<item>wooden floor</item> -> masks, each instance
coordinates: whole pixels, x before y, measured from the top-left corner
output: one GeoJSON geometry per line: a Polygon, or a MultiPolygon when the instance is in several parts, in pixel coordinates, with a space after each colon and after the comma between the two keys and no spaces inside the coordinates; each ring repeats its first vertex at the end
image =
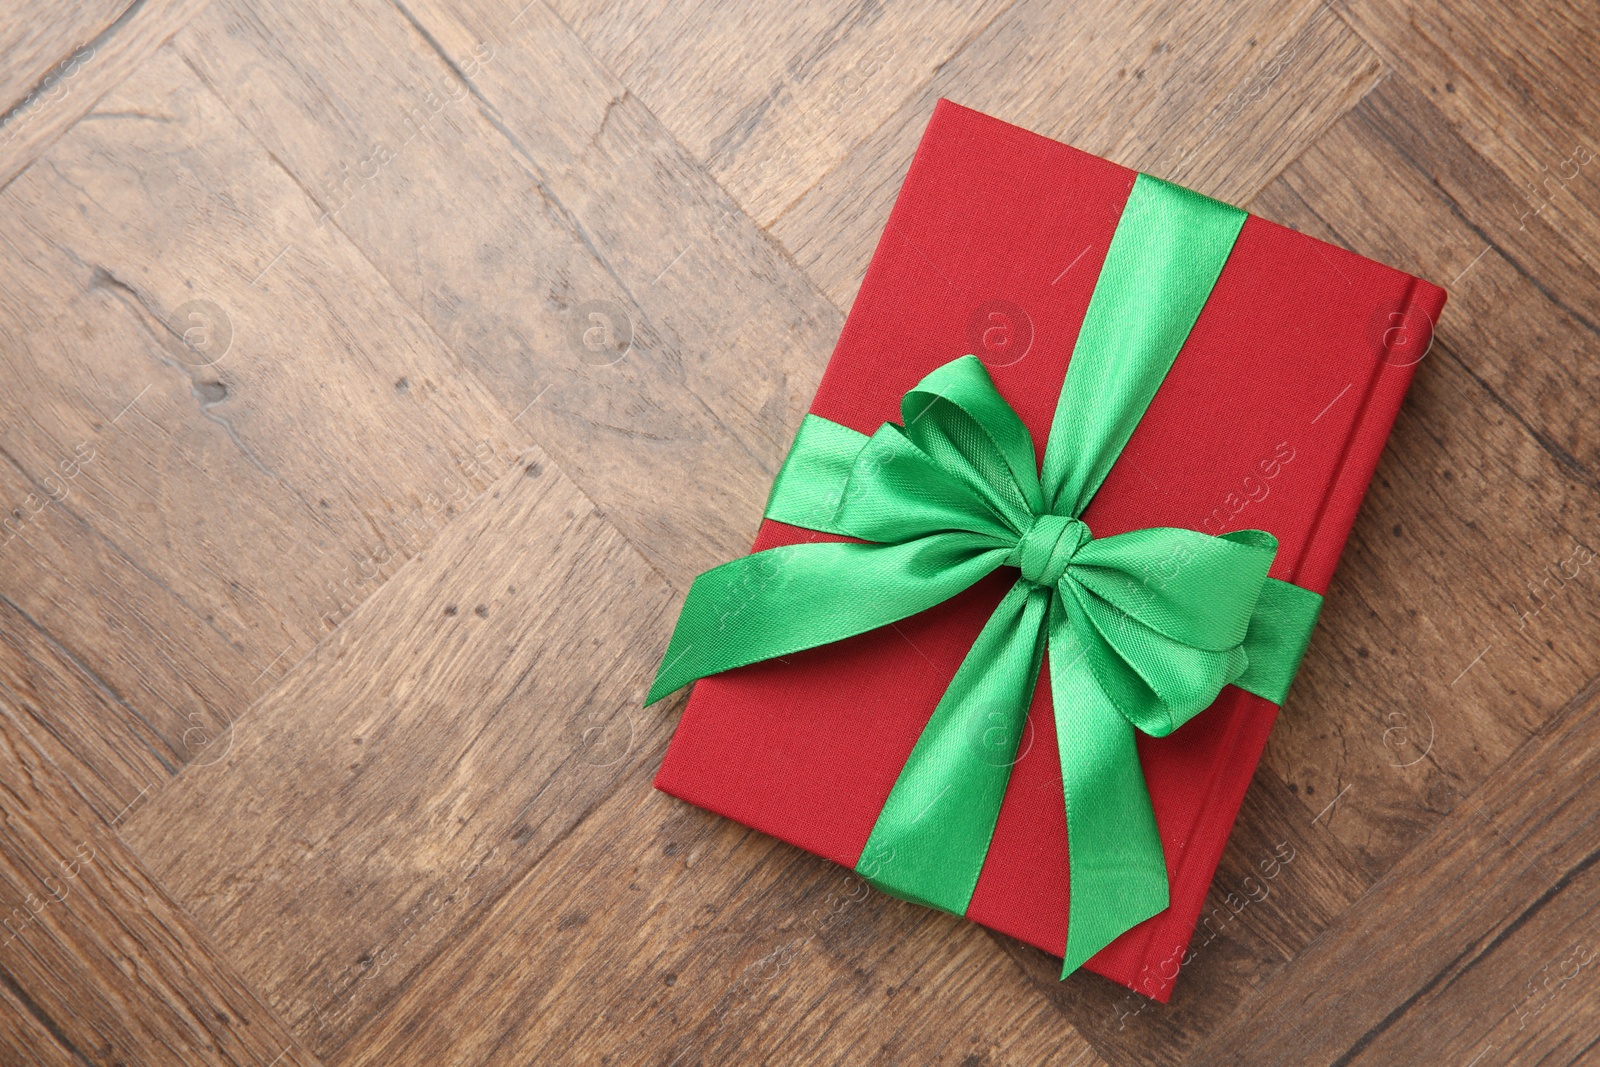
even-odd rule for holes
{"type": "Polygon", "coordinates": [[[0,21],[0,691],[0,1062],[7,1064],[1063,1064],[1600,1064],[1600,460],[1600,12],[1558,0],[818,1],[452,0],[24,0],[0,21]],[[1211,894],[1211,917],[1167,1007],[1084,973],[1058,983],[1055,961],[1017,942],[863,889],[849,872],[654,792],[648,785],[684,699],[639,707],[690,578],[749,546],[771,478],[812,394],[921,129],[941,95],[1187,185],[1449,286],[1452,298],[1405,405],[1211,894]]]}

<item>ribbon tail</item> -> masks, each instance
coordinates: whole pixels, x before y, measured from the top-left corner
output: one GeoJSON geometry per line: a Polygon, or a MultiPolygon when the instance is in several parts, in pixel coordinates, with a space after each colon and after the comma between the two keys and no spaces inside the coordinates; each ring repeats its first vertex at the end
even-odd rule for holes
{"type": "Polygon", "coordinates": [[[1165,909],[1169,903],[1167,871],[1162,846],[1137,752],[1134,728],[1103,691],[1090,668],[1060,596],[1052,598],[1049,645],[1050,676],[1067,816],[1070,910],[1062,977],[1066,977],[1123,932],[1165,909]]]}
{"type": "Polygon", "coordinates": [[[701,677],[841,640],[925,611],[967,588],[1003,564],[1007,550],[980,536],[951,531],[900,544],[810,543],[777,547],[737,559],[700,574],[692,584],[646,702],[652,702],[701,677]]]}
{"type": "Polygon", "coordinates": [[[920,735],[880,813],[855,868],[869,883],[895,896],[959,915],[965,913],[984,865],[1043,660],[1050,591],[1021,580],[1013,585],[980,633],[920,735]]]}

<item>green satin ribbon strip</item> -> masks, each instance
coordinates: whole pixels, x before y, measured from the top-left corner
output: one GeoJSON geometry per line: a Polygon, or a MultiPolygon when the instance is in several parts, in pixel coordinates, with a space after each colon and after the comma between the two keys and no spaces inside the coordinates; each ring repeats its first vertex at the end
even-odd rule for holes
{"type": "Polygon", "coordinates": [[[857,863],[857,871],[889,893],[959,914],[967,910],[985,860],[1041,668],[1047,661],[1068,829],[1070,906],[1063,977],[1127,929],[1168,907],[1167,867],[1135,745],[1135,730],[1164,737],[1209,705],[1228,683],[1281,703],[1304,652],[1322,601],[1316,594],[1266,577],[1278,545],[1270,533],[1248,530],[1217,536],[1159,527],[1095,539],[1079,518],[1119,456],[1201,312],[1244,221],[1244,212],[1140,174],[1117,227],[1069,363],[1041,466],[1028,431],[972,355],[937,368],[901,399],[902,424],[886,423],[870,436],[812,415],[806,418],[768,500],[767,518],[869,543],[802,543],[753,554],[703,573],[693,583],[648,700],[654,701],[696,678],[854,636],[927,610],[1006,565],[1021,571],[950,681],[900,772],[857,863]]]}

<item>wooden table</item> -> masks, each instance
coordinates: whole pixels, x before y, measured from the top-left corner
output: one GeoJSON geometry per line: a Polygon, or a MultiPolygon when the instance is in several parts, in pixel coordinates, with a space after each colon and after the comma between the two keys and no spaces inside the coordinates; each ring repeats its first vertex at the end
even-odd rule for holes
{"type": "Polygon", "coordinates": [[[1600,1062],[1600,569],[1591,550],[1600,513],[1600,161],[1600,13],[1556,0],[1120,3],[1103,0],[668,3],[584,0],[26,0],[0,18],[0,507],[9,509],[0,550],[0,1059],[9,1064],[1472,1064],[1600,1062]],[[1214,887],[1211,917],[1171,1005],[1155,1004],[973,925],[868,892],[847,871],[657,793],[648,785],[683,700],[639,706],[690,578],[749,545],[771,477],[810,398],[923,124],[941,95],[1195,188],[1447,285],[1453,296],[1397,425],[1214,887]]]}

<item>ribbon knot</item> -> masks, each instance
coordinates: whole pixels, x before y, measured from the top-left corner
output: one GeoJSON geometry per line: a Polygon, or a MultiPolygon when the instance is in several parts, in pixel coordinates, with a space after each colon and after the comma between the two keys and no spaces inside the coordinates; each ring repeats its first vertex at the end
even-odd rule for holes
{"type": "Polygon", "coordinates": [[[1076,518],[1045,513],[1036,517],[1005,562],[1021,569],[1023,579],[1038,586],[1053,587],[1059,583],[1074,555],[1091,537],[1088,526],[1076,518]]]}

